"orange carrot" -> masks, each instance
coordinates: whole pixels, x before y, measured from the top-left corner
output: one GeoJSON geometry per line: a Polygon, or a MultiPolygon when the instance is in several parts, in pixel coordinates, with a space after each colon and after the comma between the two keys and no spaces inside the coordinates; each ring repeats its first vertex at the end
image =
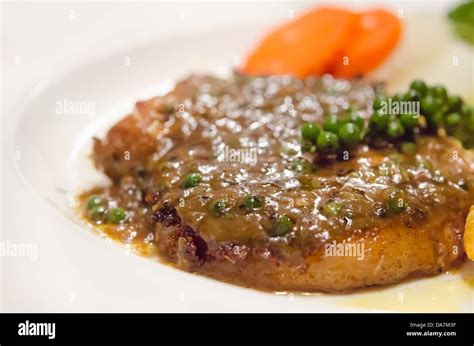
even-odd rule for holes
{"type": "Polygon", "coordinates": [[[289,74],[299,77],[305,77],[309,75],[321,75],[325,73],[331,73],[336,76],[349,78],[364,74],[371,71],[383,62],[395,47],[401,37],[401,23],[394,15],[384,10],[373,10],[357,14],[348,10],[333,8],[318,8],[278,28],[267,36],[256,49],[247,59],[243,69],[244,73],[252,75],[289,74]]]}
{"type": "Polygon", "coordinates": [[[348,10],[332,8],[319,8],[282,26],[268,35],[252,54],[248,58],[243,69],[245,73],[253,75],[284,74],[291,74],[298,77],[304,77],[308,75],[324,73],[333,63],[333,57],[340,54],[350,35],[357,25],[357,16],[348,10]]]}
{"type": "Polygon", "coordinates": [[[372,10],[360,14],[358,21],[358,28],[353,37],[348,43],[344,51],[343,59],[338,59],[335,65],[331,68],[331,72],[338,77],[352,77],[365,74],[373,70],[381,64],[388,56],[396,46],[400,38],[402,30],[400,20],[393,14],[384,10],[372,10]]]}

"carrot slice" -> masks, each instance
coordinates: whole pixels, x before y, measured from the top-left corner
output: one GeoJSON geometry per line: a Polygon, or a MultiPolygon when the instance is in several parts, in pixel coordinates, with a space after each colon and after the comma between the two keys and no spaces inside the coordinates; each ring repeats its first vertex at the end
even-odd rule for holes
{"type": "Polygon", "coordinates": [[[371,71],[380,65],[388,56],[396,46],[401,36],[402,27],[399,19],[393,14],[384,10],[372,10],[360,14],[358,20],[358,26],[357,30],[345,49],[343,59],[338,59],[337,63],[330,69],[333,75],[337,77],[352,77],[365,74],[371,71]]]}
{"type": "Polygon", "coordinates": [[[464,235],[464,245],[468,258],[474,261],[474,206],[471,206],[470,211],[466,220],[464,235]]]}
{"type": "Polygon", "coordinates": [[[251,75],[290,74],[300,78],[313,74],[317,75],[325,73],[334,63],[334,56],[340,55],[352,32],[357,26],[357,15],[348,10],[333,8],[318,8],[278,28],[269,34],[246,61],[243,72],[251,75]]]}

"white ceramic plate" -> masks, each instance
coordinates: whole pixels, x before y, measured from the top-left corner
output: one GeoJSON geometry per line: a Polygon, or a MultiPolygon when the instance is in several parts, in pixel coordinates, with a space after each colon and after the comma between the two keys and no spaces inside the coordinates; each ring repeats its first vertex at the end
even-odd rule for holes
{"type": "MultiPolygon", "coordinates": [[[[88,158],[92,135],[103,135],[107,128],[130,111],[135,101],[164,93],[177,80],[192,72],[228,74],[236,58],[254,42],[255,32],[261,32],[263,25],[213,32],[138,47],[76,69],[45,88],[27,103],[11,140],[9,151],[20,153],[22,158],[14,161],[14,167],[38,205],[30,219],[31,236],[40,246],[40,261],[33,263],[20,263],[17,268],[28,266],[36,269],[30,271],[35,280],[45,274],[49,277],[32,281],[45,283],[31,288],[41,293],[45,302],[31,302],[29,297],[11,297],[13,310],[29,310],[31,306],[40,311],[230,311],[316,312],[359,311],[472,311],[473,292],[465,277],[472,277],[473,266],[465,266],[462,271],[427,279],[418,280],[388,288],[369,290],[347,295],[302,295],[266,293],[227,284],[174,269],[151,259],[139,257],[122,246],[100,238],[79,221],[73,210],[73,196],[79,191],[98,183],[107,183],[105,177],[96,171],[88,158]],[[57,268],[57,275],[51,275],[51,268],[57,268]],[[67,109],[76,106],[72,115],[67,109]],[[40,219],[42,224],[35,224],[35,219],[40,219]],[[35,218],[34,213],[44,216],[35,218]]],[[[6,282],[4,287],[11,292],[21,283],[6,282]]],[[[5,277],[14,277],[14,268],[10,268],[5,277]]]]}

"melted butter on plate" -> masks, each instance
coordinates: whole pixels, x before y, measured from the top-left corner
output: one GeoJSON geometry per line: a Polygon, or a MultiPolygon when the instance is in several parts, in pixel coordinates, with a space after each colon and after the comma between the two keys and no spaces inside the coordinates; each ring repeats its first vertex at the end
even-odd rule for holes
{"type": "Polygon", "coordinates": [[[413,280],[407,283],[386,288],[376,288],[353,294],[348,295],[343,297],[338,304],[346,307],[353,308],[385,310],[397,312],[474,312],[474,262],[464,263],[463,269],[453,271],[430,278],[413,280]]]}

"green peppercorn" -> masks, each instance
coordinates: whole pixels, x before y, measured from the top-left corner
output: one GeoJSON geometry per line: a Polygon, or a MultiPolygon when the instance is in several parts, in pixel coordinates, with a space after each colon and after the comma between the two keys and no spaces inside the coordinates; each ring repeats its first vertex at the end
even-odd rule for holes
{"type": "Polygon", "coordinates": [[[297,154],[298,152],[298,151],[292,148],[287,148],[289,147],[282,146],[280,149],[280,153],[289,156],[293,156],[297,154]]]}
{"type": "Polygon", "coordinates": [[[390,116],[379,110],[377,110],[371,115],[370,120],[370,124],[375,128],[378,130],[382,130],[386,128],[390,120],[390,116]]]}
{"type": "Polygon", "coordinates": [[[400,145],[400,149],[402,153],[407,154],[412,154],[415,152],[416,146],[413,142],[402,142],[400,145]]]}
{"type": "Polygon", "coordinates": [[[302,133],[303,138],[315,144],[320,133],[320,129],[316,124],[310,123],[305,123],[302,127],[301,131],[302,133]]]}
{"type": "Polygon", "coordinates": [[[96,206],[91,209],[89,214],[91,219],[95,221],[101,221],[105,213],[105,207],[99,205],[97,206],[96,206]]]}
{"type": "Polygon", "coordinates": [[[224,215],[228,212],[229,208],[229,205],[227,201],[223,200],[216,200],[208,205],[208,210],[215,216],[220,216],[224,215]]]}
{"type": "Polygon", "coordinates": [[[414,80],[410,85],[410,90],[412,90],[416,92],[419,97],[422,97],[426,95],[428,89],[426,83],[421,80],[414,80]]]}
{"type": "Polygon", "coordinates": [[[454,111],[459,111],[461,108],[463,104],[463,101],[461,97],[455,95],[453,96],[449,96],[447,101],[448,107],[449,105],[449,110],[454,111]]]}
{"type": "Polygon", "coordinates": [[[373,109],[376,110],[381,109],[383,106],[387,104],[388,100],[386,96],[382,94],[378,94],[374,99],[373,104],[373,109]]]}
{"type": "Polygon", "coordinates": [[[312,171],[312,167],[310,163],[308,161],[304,160],[299,160],[291,163],[290,168],[292,171],[299,172],[310,172],[312,171]]]}
{"type": "Polygon", "coordinates": [[[386,201],[388,212],[391,214],[398,214],[407,209],[408,205],[403,197],[403,194],[399,191],[392,191],[389,195],[386,201]]]}
{"type": "Polygon", "coordinates": [[[317,140],[317,150],[324,152],[332,152],[338,149],[339,145],[339,140],[337,135],[331,132],[321,132],[317,140]]]}
{"type": "Polygon", "coordinates": [[[460,112],[463,116],[467,116],[468,117],[472,112],[473,110],[474,112],[474,107],[470,107],[466,104],[464,104],[461,106],[461,110],[460,112]]]}
{"type": "Polygon", "coordinates": [[[340,139],[343,144],[351,146],[355,145],[359,143],[361,139],[361,132],[358,126],[352,123],[348,123],[343,125],[340,129],[338,134],[340,139]]]}
{"type": "Polygon", "coordinates": [[[404,127],[409,130],[414,128],[419,125],[419,115],[417,114],[413,114],[405,113],[400,116],[400,120],[404,127]]]}
{"type": "Polygon", "coordinates": [[[301,146],[301,150],[305,152],[307,152],[314,153],[316,150],[316,146],[311,142],[305,139],[303,139],[301,146]]]}
{"type": "Polygon", "coordinates": [[[419,101],[423,96],[421,95],[417,92],[413,90],[409,90],[408,93],[411,101],[419,101]]]}
{"type": "Polygon", "coordinates": [[[357,112],[351,109],[350,108],[347,113],[343,120],[343,123],[353,123],[359,127],[359,129],[363,129],[364,125],[364,119],[360,116],[357,113],[357,112]]]}
{"type": "Polygon", "coordinates": [[[107,213],[107,217],[108,221],[114,224],[118,224],[119,223],[126,218],[126,213],[124,209],[120,208],[111,208],[107,213]]]}
{"type": "Polygon", "coordinates": [[[429,123],[432,124],[437,128],[443,127],[444,125],[445,115],[444,117],[444,112],[440,111],[436,111],[432,117],[428,118],[429,123]]]}
{"type": "Polygon", "coordinates": [[[398,119],[394,119],[390,121],[387,128],[387,135],[392,138],[395,139],[400,137],[404,135],[405,131],[401,123],[398,119]]]}
{"type": "Polygon", "coordinates": [[[342,123],[338,118],[336,115],[331,114],[329,117],[327,117],[323,123],[323,129],[326,131],[332,132],[333,133],[337,133],[342,123]]]}
{"type": "Polygon", "coordinates": [[[256,196],[246,196],[244,199],[244,206],[246,210],[250,212],[256,210],[258,210],[262,208],[264,204],[264,201],[262,197],[256,196]]]}
{"type": "Polygon", "coordinates": [[[339,202],[329,202],[324,205],[322,210],[323,210],[324,215],[328,217],[333,217],[339,215],[343,208],[343,204],[339,202]]]}
{"type": "Polygon", "coordinates": [[[434,97],[438,99],[443,102],[446,100],[447,96],[447,92],[445,88],[443,86],[439,85],[435,85],[429,89],[429,93],[434,97]]]}
{"type": "Polygon", "coordinates": [[[408,102],[413,100],[411,99],[413,98],[411,93],[410,92],[407,92],[400,94],[400,101],[408,102]]]}
{"type": "Polygon", "coordinates": [[[461,120],[461,116],[459,113],[455,112],[447,115],[445,119],[446,126],[451,127],[451,128],[456,126],[460,124],[461,120]]]}
{"type": "Polygon", "coordinates": [[[202,178],[199,174],[193,173],[191,173],[185,177],[181,185],[183,187],[182,188],[186,189],[194,187],[198,185],[202,182],[202,178]]]}
{"type": "Polygon", "coordinates": [[[277,237],[285,235],[290,232],[291,232],[294,226],[293,222],[288,216],[284,215],[279,217],[276,221],[275,225],[272,232],[272,236],[276,236],[277,237]]]}
{"type": "Polygon", "coordinates": [[[441,110],[442,106],[442,102],[440,99],[436,98],[432,95],[427,95],[421,99],[421,108],[424,114],[431,115],[435,113],[440,110],[441,110]]]}
{"type": "Polygon", "coordinates": [[[394,103],[396,103],[402,101],[403,97],[403,94],[401,93],[397,93],[395,94],[391,97],[391,101],[394,103]]]}
{"type": "Polygon", "coordinates": [[[474,132],[474,108],[471,108],[469,114],[467,114],[467,130],[473,132],[474,132]]]}
{"type": "Polygon", "coordinates": [[[102,204],[104,200],[104,198],[100,195],[94,195],[90,197],[89,198],[86,205],[89,210],[93,209],[93,208],[98,206],[102,204]]]}
{"type": "Polygon", "coordinates": [[[393,161],[392,164],[394,168],[400,171],[404,169],[398,165],[404,161],[404,156],[397,152],[395,152],[393,153],[389,154],[388,158],[392,161],[393,161]]]}

